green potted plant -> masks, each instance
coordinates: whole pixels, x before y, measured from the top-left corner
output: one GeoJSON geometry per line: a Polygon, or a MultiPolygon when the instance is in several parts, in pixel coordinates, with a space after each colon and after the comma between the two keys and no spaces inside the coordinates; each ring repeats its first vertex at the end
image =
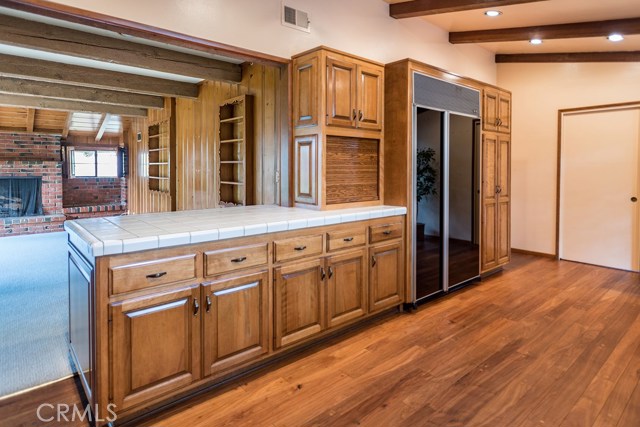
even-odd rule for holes
{"type": "MultiPolygon", "coordinates": [[[[431,147],[427,148],[418,149],[417,153],[416,162],[417,170],[416,168],[417,189],[416,193],[418,213],[419,211],[419,205],[422,199],[437,194],[436,182],[437,178],[437,171],[435,165],[435,150],[431,147]]],[[[425,224],[417,221],[417,240],[424,240],[424,234],[425,224]]],[[[416,219],[419,217],[416,214],[416,219]]]]}

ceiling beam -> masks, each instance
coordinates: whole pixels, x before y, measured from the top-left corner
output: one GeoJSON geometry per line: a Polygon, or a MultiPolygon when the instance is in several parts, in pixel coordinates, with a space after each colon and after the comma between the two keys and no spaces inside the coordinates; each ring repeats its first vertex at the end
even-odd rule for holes
{"type": "Polygon", "coordinates": [[[32,132],[34,131],[35,117],[35,112],[36,110],[32,108],[28,108],[27,110],[26,129],[27,132],[32,132]]]}
{"type": "Polygon", "coordinates": [[[391,17],[398,19],[463,11],[471,10],[484,9],[492,7],[499,7],[547,0],[414,0],[412,1],[406,1],[389,5],[389,13],[391,17]]]}
{"type": "Polygon", "coordinates": [[[157,109],[163,108],[164,104],[164,97],[107,90],[47,82],[20,79],[8,77],[0,79],[0,93],[36,96],[98,103],[157,109]]]}
{"type": "Polygon", "coordinates": [[[44,0],[0,0],[0,6],[74,23],[137,37],[144,39],[190,49],[237,59],[246,62],[257,62],[280,66],[290,64],[290,59],[275,56],[260,52],[229,45],[176,32],[132,21],[87,10],[44,0]]]}
{"type": "Polygon", "coordinates": [[[105,132],[109,122],[111,119],[111,114],[106,113],[102,115],[95,137],[95,141],[98,142],[101,140],[105,132]]]}
{"type": "Polygon", "coordinates": [[[495,63],[551,63],[572,62],[576,63],[581,62],[640,62],[640,51],[623,51],[619,52],[591,52],[569,53],[551,53],[529,54],[497,54],[495,57],[495,63]]]}
{"type": "Polygon", "coordinates": [[[237,82],[241,81],[241,69],[240,65],[205,57],[137,43],[119,39],[22,19],[0,14],[0,42],[9,45],[55,53],[152,70],[210,80],[227,80],[237,82]]]}
{"type": "Polygon", "coordinates": [[[0,77],[7,77],[24,78],[41,81],[63,83],[82,86],[130,92],[142,93],[160,96],[176,97],[197,98],[199,89],[196,84],[182,82],[98,69],[9,55],[0,54],[0,77]]]}
{"type": "Polygon", "coordinates": [[[62,138],[66,139],[69,133],[73,118],[73,112],[68,112],[67,115],[62,133],[62,138]]]}
{"type": "Polygon", "coordinates": [[[102,113],[110,113],[125,116],[132,116],[147,117],[147,109],[123,106],[93,103],[79,101],[61,100],[52,98],[48,98],[10,94],[0,94],[0,105],[46,109],[65,111],[72,111],[102,113]]]}
{"type": "Polygon", "coordinates": [[[640,34],[640,18],[632,18],[616,20],[587,22],[551,25],[472,31],[449,33],[449,41],[454,44],[465,43],[476,43],[522,41],[538,38],[543,40],[594,37],[605,37],[612,33],[627,34],[640,34]]]}

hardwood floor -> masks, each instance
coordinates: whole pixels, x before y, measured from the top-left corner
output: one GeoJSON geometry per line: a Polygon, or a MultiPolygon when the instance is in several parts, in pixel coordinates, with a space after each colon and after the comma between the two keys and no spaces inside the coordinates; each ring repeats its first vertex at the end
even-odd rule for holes
{"type": "MultiPolygon", "coordinates": [[[[603,426],[634,427],[640,425],[640,275],[626,272],[514,253],[512,263],[502,272],[448,296],[422,306],[412,314],[393,314],[366,327],[332,340],[251,376],[199,397],[137,425],[152,426],[349,426],[473,426],[512,427],[547,426],[570,427],[603,426]]],[[[35,408],[45,398],[68,403],[79,395],[70,389],[71,380],[50,387],[58,389],[32,392],[17,399],[0,401],[0,426],[34,426],[35,408]]]]}

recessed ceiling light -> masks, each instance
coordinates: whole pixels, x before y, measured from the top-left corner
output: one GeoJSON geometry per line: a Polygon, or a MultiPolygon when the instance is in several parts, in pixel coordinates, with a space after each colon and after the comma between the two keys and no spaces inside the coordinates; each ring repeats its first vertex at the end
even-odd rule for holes
{"type": "Polygon", "coordinates": [[[542,40],[538,38],[534,38],[530,40],[530,43],[534,45],[538,45],[542,44],[542,40]]]}
{"type": "Polygon", "coordinates": [[[501,15],[502,13],[501,11],[495,10],[487,10],[489,11],[485,11],[484,14],[489,17],[496,17],[501,15]]]}
{"type": "Polygon", "coordinates": [[[611,34],[606,38],[610,41],[614,42],[618,42],[624,40],[624,37],[620,34],[611,34]]]}

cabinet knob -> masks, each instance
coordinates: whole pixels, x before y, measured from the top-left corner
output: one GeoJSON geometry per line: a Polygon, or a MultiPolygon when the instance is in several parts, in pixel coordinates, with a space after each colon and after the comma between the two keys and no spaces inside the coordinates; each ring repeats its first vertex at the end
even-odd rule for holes
{"type": "Polygon", "coordinates": [[[325,270],[322,266],[321,268],[321,280],[324,280],[326,276],[325,270]]]}
{"type": "Polygon", "coordinates": [[[300,246],[294,247],[294,250],[298,251],[302,251],[306,249],[306,246],[302,245],[304,246],[300,246]]]}
{"type": "Polygon", "coordinates": [[[231,259],[231,262],[235,263],[239,263],[244,262],[247,258],[243,256],[244,257],[242,257],[231,259]]]}
{"type": "Polygon", "coordinates": [[[356,109],[353,109],[353,114],[352,119],[354,122],[357,118],[357,114],[356,109]]]}
{"type": "Polygon", "coordinates": [[[349,242],[353,241],[353,237],[347,237],[349,238],[344,238],[343,241],[345,242],[349,242]]]}
{"type": "Polygon", "coordinates": [[[637,202],[638,198],[637,200],[637,196],[636,198],[635,196],[630,198],[631,202],[635,202],[633,203],[637,202]]]}
{"type": "Polygon", "coordinates": [[[212,304],[211,299],[209,295],[207,295],[206,298],[206,311],[207,313],[210,312],[211,306],[212,304]]]}
{"type": "Polygon", "coordinates": [[[389,235],[393,232],[390,230],[386,230],[382,232],[384,233],[382,234],[387,235],[389,235]]]}
{"type": "Polygon", "coordinates": [[[167,274],[166,270],[165,272],[160,272],[153,274],[146,275],[146,278],[151,279],[155,278],[159,278],[167,274]]]}
{"type": "Polygon", "coordinates": [[[328,275],[329,279],[331,279],[333,275],[333,271],[332,267],[329,267],[328,270],[328,275]]]}
{"type": "Polygon", "coordinates": [[[193,306],[193,315],[196,316],[197,316],[200,307],[197,299],[194,299],[193,306]]]}
{"type": "Polygon", "coordinates": [[[377,262],[376,257],[374,254],[372,257],[372,267],[376,267],[375,266],[377,262]]]}
{"type": "Polygon", "coordinates": [[[363,113],[361,109],[359,112],[359,121],[362,121],[363,119],[363,113]]]}

